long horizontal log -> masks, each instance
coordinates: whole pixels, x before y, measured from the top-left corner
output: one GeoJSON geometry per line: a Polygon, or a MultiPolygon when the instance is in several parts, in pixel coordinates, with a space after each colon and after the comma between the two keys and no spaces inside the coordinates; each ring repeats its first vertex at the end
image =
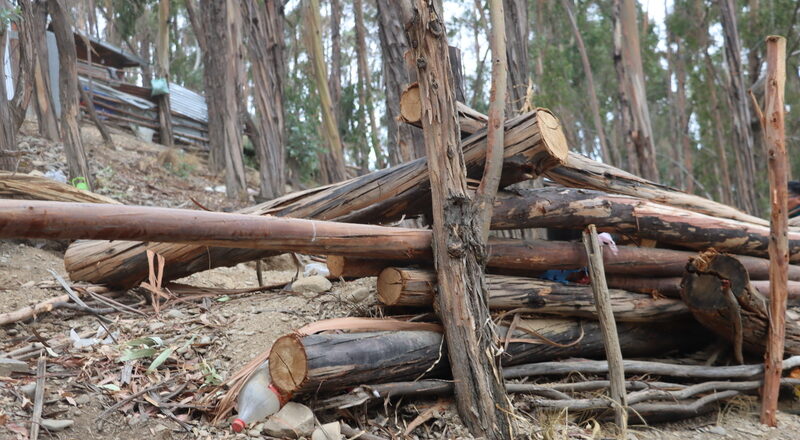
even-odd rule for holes
{"type": "MultiPolygon", "coordinates": [[[[546,171],[545,176],[562,185],[577,188],[591,189],[635,197],[716,217],[730,219],[761,226],[770,226],[767,220],[750,215],[730,206],[702,197],[684,192],[678,189],[650,181],[617,168],[594,160],[575,152],[570,152],[565,164],[546,171]]],[[[459,102],[457,108],[462,135],[467,136],[487,123],[489,117],[459,102]]],[[[405,122],[420,126],[421,112],[411,110],[405,122]]],[[[404,103],[401,100],[401,113],[404,103]]]]}
{"type": "Polygon", "coordinates": [[[423,230],[287,218],[269,217],[166,208],[59,202],[0,200],[0,238],[88,239],[164,241],[190,243],[197,246],[219,246],[265,250],[276,252],[295,252],[365,256],[377,258],[432,258],[430,252],[431,233],[423,230]]]}
{"type": "MultiPolygon", "coordinates": [[[[516,310],[525,312],[577,317],[596,318],[596,311],[590,285],[565,285],[560,283],[530,278],[498,275],[487,275],[486,279],[489,295],[488,304],[491,309],[500,310],[516,310]]],[[[382,271],[377,281],[377,297],[383,304],[393,306],[432,307],[437,276],[432,270],[389,267],[382,271]]],[[[681,301],[668,298],[657,298],[616,289],[610,289],[611,306],[616,320],[631,322],[648,322],[679,319],[688,315],[689,311],[681,301]]]]}
{"type": "MultiPolygon", "coordinates": [[[[755,290],[751,285],[747,272],[741,264],[732,256],[709,251],[701,254],[687,266],[687,272],[683,278],[682,298],[698,322],[732,343],[738,358],[744,350],[760,356],[766,349],[768,329],[770,323],[766,297],[755,290]]],[[[791,319],[785,323],[784,351],[791,355],[800,355],[800,325],[791,319]]]]}
{"type": "MultiPolygon", "coordinates": [[[[495,203],[492,227],[498,229],[514,229],[543,227],[552,228],[581,229],[590,224],[594,224],[601,230],[631,235],[664,243],[702,251],[711,248],[726,252],[763,257],[767,256],[769,228],[728,219],[723,219],[627,196],[611,195],[598,191],[561,188],[543,188],[530,190],[521,190],[515,195],[504,194],[495,203]]],[[[792,261],[800,261],[800,233],[789,233],[789,252],[792,261]]]]}
{"type": "MultiPolygon", "coordinates": [[[[244,214],[343,221],[356,223],[369,222],[385,222],[419,213],[429,204],[430,196],[427,159],[421,158],[414,161],[378,171],[343,182],[294,193],[238,212],[244,214]]],[[[166,259],[165,281],[183,277],[202,270],[254,260],[270,255],[268,251],[210,247],[192,244],[177,245],[171,243],[105,242],[75,242],[67,251],[64,262],[72,279],[123,287],[134,286],[147,277],[148,269],[145,250],[149,248],[166,259]]],[[[538,110],[507,121],[505,125],[504,178],[506,184],[530,178],[564,162],[567,156],[567,146],[563,132],[556,118],[548,111],[538,110]]],[[[482,130],[462,142],[465,163],[470,173],[480,175],[486,151],[486,131],[482,130]]]]}
{"type": "MultiPolygon", "coordinates": [[[[447,352],[440,333],[429,332],[372,332],[368,333],[302,335],[292,334],[281,337],[274,343],[269,358],[271,381],[284,392],[293,394],[350,388],[361,384],[413,380],[428,376],[436,377],[447,374],[447,352]]],[[[503,365],[512,365],[578,356],[591,358],[604,356],[604,348],[597,322],[565,319],[523,319],[519,321],[502,359],[503,365]]],[[[688,348],[704,341],[703,332],[694,322],[678,320],[667,324],[635,323],[619,323],[620,341],[623,352],[629,356],[645,356],[680,348],[688,348]]],[[[508,328],[500,327],[500,337],[504,338],[508,328]]]]}
{"type": "MultiPolygon", "coordinates": [[[[490,271],[515,273],[533,275],[549,270],[572,270],[587,267],[585,250],[581,243],[558,241],[502,239],[490,238],[487,268],[490,271]]],[[[655,277],[682,277],[686,265],[690,258],[696,256],[696,252],[631,246],[617,246],[618,250],[615,254],[608,248],[604,246],[604,261],[606,274],[655,277]]],[[[339,256],[330,256],[328,260],[328,267],[334,277],[356,278],[372,276],[378,276],[384,268],[392,266],[405,266],[413,263],[426,264],[426,261],[357,259],[339,256]]],[[[769,276],[769,259],[747,256],[736,256],[746,268],[752,279],[767,280],[769,276]]],[[[800,266],[789,265],[789,279],[795,281],[800,281],[800,266]]],[[[623,286],[610,286],[630,290],[623,286]]]]}
{"type": "MultiPolygon", "coordinates": [[[[682,281],[682,277],[658,278],[654,278],[649,276],[637,277],[618,275],[609,275],[607,279],[609,287],[640,293],[651,294],[673,298],[680,298],[681,285],[682,281]]],[[[789,301],[794,304],[798,304],[800,300],[800,282],[796,281],[788,281],[788,287],[789,301]]],[[[750,280],[750,286],[765,297],[769,297],[769,280],[750,280]]],[[[736,259],[741,259],[737,255],[736,259]]]]}

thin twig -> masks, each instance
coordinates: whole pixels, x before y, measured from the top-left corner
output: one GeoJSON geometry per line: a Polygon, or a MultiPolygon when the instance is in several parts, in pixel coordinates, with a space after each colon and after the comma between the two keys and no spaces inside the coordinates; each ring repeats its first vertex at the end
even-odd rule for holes
{"type": "Polygon", "coordinates": [[[46,367],[46,356],[41,356],[37,363],[37,369],[36,386],[33,413],[31,423],[31,427],[30,440],[38,440],[44,399],[46,367]]]}
{"type": "Polygon", "coordinates": [[[137,398],[152,391],[157,390],[174,382],[178,377],[173,377],[147,388],[145,388],[133,394],[109,407],[96,417],[95,422],[101,426],[104,421],[105,423],[105,417],[114,411],[137,398]]]}

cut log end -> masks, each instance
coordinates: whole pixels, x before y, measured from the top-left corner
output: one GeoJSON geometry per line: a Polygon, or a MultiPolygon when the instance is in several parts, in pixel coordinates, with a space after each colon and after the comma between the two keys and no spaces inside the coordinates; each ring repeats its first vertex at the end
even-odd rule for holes
{"type": "Polygon", "coordinates": [[[307,357],[300,335],[290,334],[277,339],[273,345],[269,357],[269,367],[272,383],[280,390],[288,395],[293,394],[302,387],[308,376],[307,357]]]}
{"type": "Polygon", "coordinates": [[[391,306],[396,305],[403,291],[403,279],[401,270],[391,267],[390,267],[383,270],[378,277],[377,284],[378,298],[381,303],[391,306]]]}
{"type": "Polygon", "coordinates": [[[404,121],[408,123],[415,124],[420,122],[422,117],[422,108],[418,83],[412,83],[405,88],[401,94],[400,101],[400,114],[404,121]]]}
{"type": "Polygon", "coordinates": [[[557,117],[555,117],[548,109],[540,108],[536,110],[539,129],[543,143],[552,157],[558,160],[562,164],[566,163],[569,153],[569,149],[567,140],[560,121],[557,117]]]}

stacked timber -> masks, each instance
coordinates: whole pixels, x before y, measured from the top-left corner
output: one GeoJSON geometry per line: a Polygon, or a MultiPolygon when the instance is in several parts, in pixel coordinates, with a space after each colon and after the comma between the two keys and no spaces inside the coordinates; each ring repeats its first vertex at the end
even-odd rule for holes
{"type": "MultiPolygon", "coordinates": [[[[72,279],[124,289],[136,286],[149,276],[149,251],[164,258],[163,283],[211,268],[236,264],[287,251],[326,256],[332,278],[378,277],[376,297],[385,315],[412,310],[429,319],[423,329],[397,318],[354,327],[321,321],[277,340],[269,352],[271,379],[280,390],[291,395],[334,393],[360,386],[450,378],[445,340],[433,316],[438,277],[433,269],[432,232],[427,229],[382,226],[401,219],[422,216],[431,210],[428,164],[424,158],[334,184],[298,192],[232,214],[116,205],[30,201],[0,201],[0,238],[78,239],[65,254],[65,266],[72,279]]],[[[611,307],[623,356],[652,357],[692,350],[716,337],[728,342],[737,361],[763,354],[768,326],[769,228],[765,221],[716,202],[656,183],[569,151],[558,119],[547,110],[538,109],[506,121],[502,187],[543,175],[550,180],[544,188],[500,192],[495,200],[491,226],[495,230],[533,228],[584,230],[592,224],[619,244],[603,246],[602,256],[611,307]]],[[[500,363],[517,371],[538,371],[537,363],[575,358],[604,359],[606,354],[585,246],[579,242],[491,238],[488,243],[486,263],[487,303],[495,321],[500,363]]],[[[487,148],[485,116],[462,105],[458,106],[464,160],[471,177],[480,178],[487,148]]],[[[697,391],[652,393],[659,399],[683,399],[685,406],[673,407],[673,414],[691,415],[711,407],[709,403],[757,388],[747,384],[685,403],[697,391]]],[[[787,322],[786,353],[800,356],[800,327],[787,322]]],[[[420,123],[414,105],[414,87],[403,97],[402,117],[411,124],[420,123]]],[[[800,265],[789,265],[789,299],[800,300],[800,265]]],[[[800,232],[789,232],[789,261],[800,262],[800,232]]],[[[573,403],[575,409],[608,410],[607,400],[573,403]]],[[[386,385],[393,390],[422,388],[407,385],[386,385]]],[[[562,399],[564,393],[529,389],[562,399]]],[[[561,405],[538,401],[541,406],[557,408],[561,405]]],[[[631,401],[641,404],[642,395],[632,395],[631,401]]],[[[644,415],[648,407],[631,406],[644,415]]],[[[426,390],[449,388],[426,385],[426,390]]]]}

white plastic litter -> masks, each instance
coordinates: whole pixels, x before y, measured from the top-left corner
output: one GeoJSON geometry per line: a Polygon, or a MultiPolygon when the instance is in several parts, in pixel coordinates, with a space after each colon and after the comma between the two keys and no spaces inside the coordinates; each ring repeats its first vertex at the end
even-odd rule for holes
{"type": "Polygon", "coordinates": [[[329,270],[326,264],[317,262],[307,263],[304,269],[304,277],[309,277],[315,275],[319,275],[327,278],[330,274],[329,270]]]}
{"type": "Polygon", "coordinates": [[[99,326],[94,337],[85,338],[81,338],[74,329],[70,329],[70,338],[73,342],[73,346],[76,348],[80,348],[92,346],[98,344],[108,345],[114,342],[114,338],[118,336],[118,332],[113,333],[113,335],[108,335],[103,327],[99,326]],[[105,334],[105,338],[101,339],[105,334]]]}
{"type": "Polygon", "coordinates": [[[602,233],[598,234],[599,241],[605,245],[608,245],[614,255],[618,255],[618,249],[616,244],[611,235],[607,231],[602,233]]]}
{"type": "Polygon", "coordinates": [[[48,170],[45,174],[45,177],[50,179],[61,183],[65,183],[67,182],[67,178],[63,171],[59,169],[50,169],[52,170],[48,170]]]}

